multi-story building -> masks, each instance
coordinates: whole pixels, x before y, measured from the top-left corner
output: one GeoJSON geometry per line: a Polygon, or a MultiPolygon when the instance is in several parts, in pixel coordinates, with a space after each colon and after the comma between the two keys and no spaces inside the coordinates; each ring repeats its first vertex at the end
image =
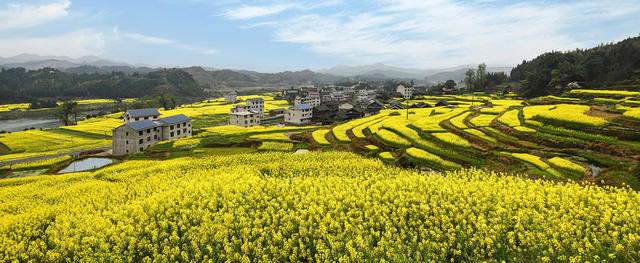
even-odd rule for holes
{"type": "Polygon", "coordinates": [[[237,100],[237,93],[234,91],[231,92],[226,94],[225,93],[224,99],[225,103],[235,103],[237,100]]]}
{"type": "Polygon", "coordinates": [[[246,101],[247,110],[251,110],[255,111],[259,113],[259,116],[263,116],[264,114],[264,99],[260,98],[251,98],[246,101]]]}
{"type": "Polygon", "coordinates": [[[123,155],[143,151],[157,143],[157,142],[176,139],[193,135],[192,134],[191,119],[183,114],[161,118],[156,118],[156,120],[146,119],[128,122],[118,127],[113,130],[112,149],[114,155],[123,155]]]}
{"type": "Polygon", "coordinates": [[[406,86],[402,85],[398,85],[396,90],[397,92],[402,94],[405,99],[408,99],[412,97],[413,89],[413,87],[406,86]]]}
{"type": "Polygon", "coordinates": [[[242,127],[250,127],[260,125],[260,117],[259,113],[253,110],[246,110],[248,111],[243,111],[231,112],[229,116],[231,126],[232,125],[234,125],[242,127]]]}
{"type": "Polygon", "coordinates": [[[313,109],[310,105],[304,104],[295,104],[297,105],[290,106],[288,110],[286,111],[284,116],[286,124],[297,125],[304,125],[309,124],[313,115],[313,109]]]}
{"type": "Polygon", "coordinates": [[[143,120],[157,120],[160,115],[160,114],[156,108],[147,108],[143,109],[135,109],[127,110],[123,115],[123,119],[125,123],[133,122],[143,120]]]}
{"type": "Polygon", "coordinates": [[[295,102],[295,104],[305,104],[309,105],[313,107],[318,106],[321,104],[321,100],[319,95],[309,95],[305,97],[296,97],[295,102]]]}

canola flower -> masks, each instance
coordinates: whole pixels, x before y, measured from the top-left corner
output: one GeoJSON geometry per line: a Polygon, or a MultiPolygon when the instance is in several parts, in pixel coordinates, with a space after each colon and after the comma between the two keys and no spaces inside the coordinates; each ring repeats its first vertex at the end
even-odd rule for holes
{"type": "Polygon", "coordinates": [[[277,133],[271,133],[257,134],[249,136],[249,139],[264,140],[284,141],[289,141],[290,139],[288,136],[283,133],[279,132],[275,132],[277,133]]]}
{"type": "Polygon", "coordinates": [[[7,165],[0,167],[0,169],[10,169],[14,170],[23,169],[30,169],[40,167],[44,167],[49,166],[72,159],[72,157],[67,155],[63,156],[52,158],[22,163],[10,165],[7,165]]]}
{"type": "Polygon", "coordinates": [[[464,123],[464,119],[469,115],[472,113],[470,112],[466,112],[462,114],[450,119],[449,120],[453,126],[459,129],[465,129],[469,127],[464,123]]]}
{"type": "Polygon", "coordinates": [[[590,106],[585,105],[567,104],[560,104],[556,105],[529,106],[524,108],[523,111],[525,119],[529,119],[533,118],[546,123],[547,122],[554,124],[570,126],[576,126],[577,128],[584,127],[598,127],[603,126],[609,123],[608,121],[602,118],[587,115],[586,112],[590,110],[590,106]],[[552,107],[546,107],[548,106],[554,106],[552,107]]]}
{"type": "Polygon", "coordinates": [[[497,143],[497,140],[494,138],[489,136],[483,132],[477,129],[469,128],[462,130],[465,132],[473,135],[480,138],[485,141],[492,143],[497,143]]]}
{"type": "Polygon", "coordinates": [[[379,139],[383,143],[391,146],[404,148],[411,147],[411,142],[401,136],[390,130],[384,129],[380,129],[375,135],[375,137],[379,139]]]}
{"type": "Polygon", "coordinates": [[[320,145],[327,146],[327,145],[331,145],[329,141],[326,139],[326,135],[331,131],[328,129],[320,129],[312,132],[312,137],[315,142],[320,145]]]}
{"type": "Polygon", "coordinates": [[[396,160],[390,152],[380,152],[378,155],[379,158],[384,161],[389,162],[393,162],[396,160]]]}
{"type": "Polygon", "coordinates": [[[306,261],[465,262],[511,262],[515,261],[548,262],[632,262],[640,260],[640,193],[629,189],[532,180],[475,169],[468,169],[432,174],[385,165],[380,161],[344,152],[297,154],[285,153],[237,154],[194,158],[188,157],[159,161],[127,161],[98,171],[1,180],[0,186],[0,261],[79,261],[137,262],[142,261],[220,262],[225,261],[306,261]]]}
{"type": "Polygon", "coordinates": [[[514,129],[514,130],[525,133],[535,133],[536,131],[537,130],[528,127],[522,126],[516,126],[512,128],[514,129]]]}
{"type": "Polygon", "coordinates": [[[477,127],[486,127],[490,125],[491,123],[496,117],[495,115],[487,114],[481,114],[471,119],[469,122],[473,125],[477,127]]]}
{"type": "Polygon", "coordinates": [[[364,147],[370,151],[378,151],[379,149],[380,148],[375,145],[367,145],[364,147]]]}
{"type": "Polygon", "coordinates": [[[440,133],[431,133],[430,135],[434,137],[436,139],[442,142],[456,146],[466,148],[471,147],[471,143],[467,140],[455,134],[448,132],[442,132],[440,133]]]}
{"type": "Polygon", "coordinates": [[[505,125],[509,127],[513,127],[520,126],[521,124],[518,116],[519,112],[519,110],[511,110],[506,112],[496,120],[498,122],[505,125]]]}
{"type": "Polygon", "coordinates": [[[561,173],[551,167],[546,163],[538,156],[526,153],[506,153],[516,158],[531,164],[535,166],[541,170],[547,172],[556,177],[563,177],[561,173]]]}
{"type": "Polygon", "coordinates": [[[387,114],[384,112],[378,114],[363,118],[356,119],[342,124],[338,125],[332,129],[332,133],[336,139],[338,141],[342,143],[350,143],[351,141],[346,132],[357,126],[379,118],[387,114]]]}
{"type": "Polygon", "coordinates": [[[406,150],[407,155],[417,160],[431,164],[434,164],[440,167],[451,169],[458,169],[462,167],[458,164],[450,161],[445,160],[440,157],[436,155],[415,147],[411,147],[406,150]]]}
{"type": "Polygon", "coordinates": [[[258,148],[259,150],[266,151],[292,151],[294,146],[293,143],[280,142],[264,141],[258,148]]]}
{"type": "Polygon", "coordinates": [[[640,96],[640,92],[635,91],[615,90],[599,90],[579,89],[574,89],[570,91],[570,93],[581,94],[605,95],[610,95],[629,96],[640,96]]]}
{"type": "Polygon", "coordinates": [[[559,157],[554,157],[550,159],[548,159],[548,162],[558,167],[575,172],[582,174],[586,173],[586,168],[580,165],[566,159],[559,157]]]}
{"type": "Polygon", "coordinates": [[[631,109],[630,109],[624,112],[623,115],[623,116],[631,118],[636,120],[640,120],[640,107],[636,107],[631,109]]]}

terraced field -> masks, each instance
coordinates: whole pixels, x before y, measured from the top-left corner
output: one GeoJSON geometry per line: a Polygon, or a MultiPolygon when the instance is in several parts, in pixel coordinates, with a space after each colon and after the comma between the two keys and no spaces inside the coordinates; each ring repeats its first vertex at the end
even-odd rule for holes
{"type": "MultiPolygon", "coordinates": [[[[475,166],[501,171],[511,171],[554,180],[582,180],[611,185],[628,185],[640,189],[640,171],[636,171],[639,164],[634,156],[640,156],[640,125],[637,107],[629,106],[622,100],[607,107],[596,106],[603,101],[570,96],[577,93],[569,93],[562,97],[554,97],[557,103],[527,106],[522,101],[505,98],[495,98],[489,95],[472,97],[466,96],[451,96],[429,97],[419,101],[447,100],[455,105],[444,107],[420,108],[407,110],[383,110],[379,114],[339,124],[325,134],[331,142],[339,143],[342,150],[345,144],[355,149],[364,149],[373,145],[382,151],[379,157],[388,162],[392,157],[396,164],[427,168],[440,171],[475,166]]],[[[325,141],[316,144],[327,146],[325,141]]]]}

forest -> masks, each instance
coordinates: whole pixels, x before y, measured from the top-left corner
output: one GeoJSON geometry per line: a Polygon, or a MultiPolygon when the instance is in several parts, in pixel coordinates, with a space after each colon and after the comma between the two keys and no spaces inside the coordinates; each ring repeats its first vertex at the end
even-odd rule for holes
{"type": "Polygon", "coordinates": [[[145,96],[161,96],[167,94],[175,94],[181,97],[202,97],[207,94],[187,72],[177,69],[165,69],[142,74],[138,73],[128,74],[120,72],[113,72],[109,74],[76,74],[63,72],[52,68],[45,68],[37,70],[27,70],[23,68],[16,68],[6,69],[2,68],[0,72],[0,94],[4,94],[0,98],[0,103],[15,103],[28,102],[35,103],[54,98],[60,101],[69,99],[86,98],[108,98],[112,99],[123,98],[139,98],[145,96]]]}
{"type": "Polygon", "coordinates": [[[524,61],[511,70],[510,80],[520,87],[516,90],[520,95],[528,98],[547,95],[558,95],[566,91],[568,85],[573,82],[584,88],[595,89],[640,90],[640,35],[639,37],[629,38],[616,43],[602,44],[596,47],[584,50],[580,49],[566,52],[551,52],[545,53],[529,61],[524,61]]]}

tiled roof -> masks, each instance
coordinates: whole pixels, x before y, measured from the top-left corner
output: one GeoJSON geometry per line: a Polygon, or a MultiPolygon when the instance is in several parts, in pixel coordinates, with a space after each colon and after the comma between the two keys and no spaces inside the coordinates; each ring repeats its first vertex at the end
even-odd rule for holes
{"type": "Polygon", "coordinates": [[[124,124],[124,125],[128,126],[133,129],[137,131],[143,130],[146,129],[153,128],[159,126],[154,122],[153,121],[146,119],[148,120],[143,120],[132,122],[131,122],[124,124]]]}
{"type": "Polygon", "coordinates": [[[177,115],[161,118],[158,120],[169,124],[174,124],[191,120],[192,119],[183,114],[178,114],[180,115],[177,115]]]}
{"type": "Polygon", "coordinates": [[[288,108],[291,109],[312,109],[312,107],[310,105],[306,104],[297,104],[288,108]]]}
{"type": "Polygon", "coordinates": [[[127,115],[131,117],[138,117],[151,116],[155,116],[160,115],[160,114],[156,108],[146,108],[144,109],[135,109],[127,110],[127,112],[123,115],[127,115]]]}

